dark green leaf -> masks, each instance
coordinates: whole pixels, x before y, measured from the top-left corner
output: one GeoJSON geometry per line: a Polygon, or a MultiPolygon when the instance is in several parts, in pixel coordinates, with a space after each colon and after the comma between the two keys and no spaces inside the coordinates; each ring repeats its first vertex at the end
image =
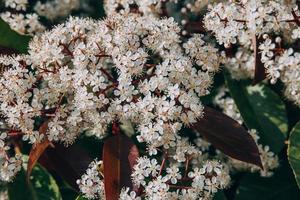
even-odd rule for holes
{"type": "Polygon", "coordinates": [[[252,174],[248,174],[243,177],[240,183],[240,187],[238,188],[235,200],[300,200],[300,191],[297,186],[296,181],[295,181],[291,170],[289,167],[287,162],[281,164],[280,168],[276,170],[273,176],[269,178],[264,178],[260,177],[258,173],[252,174]]]}
{"type": "Polygon", "coordinates": [[[265,85],[261,84],[254,86],[247,86],[245,82],[237,81],[233,80],[228,73],[225,73],[225,77],[227,85],[234,100],[237,106],[246,125],[250,129],[255,129],[259,132],[260,140],[261,144],[269,145],[273,152],[277,153],[281,150],[284,145],[285,136],[287,136],[287,128],[288,128],[286,111],[285,106],[281,100],[278,95],[265,85]]]}
{"type": "Polygon", "coordinates": [[[0,18],[0,46],[7,47],[9,47],[17,50],[21,53],[26,53],[27,51],[28,44],[31,38],[30,36],[21,35],[14,31],[10,29],[9,25],[6,23],[0,18]]]}
{"type": "Polygon", "coordinates": [[[55,180],[54,179],[44,168],[38,165],[37,165],[33,168],[30,180],[27,184],[25,171],[24,169],[18,174],[16,178],[13,182],[8,184],[8,189],[9,199],[12,200],[59,200],[61,199],[61,195],[58,187],[55,180]]]}
{"type": "Polygon", "coordinates": [[[213,200],[227,200],[227,199],[223,191],[221,191],[223,190],[219,191],[214,195],[213,200]]]}
{"type": "Polygon", "coordinates": [[[288,153],[288,157],[290,164],[292,168],[297,182],[299,187],[300,187],[300,122],[298,122],[291,132],[290,139],[289,137],[288,153]]]}

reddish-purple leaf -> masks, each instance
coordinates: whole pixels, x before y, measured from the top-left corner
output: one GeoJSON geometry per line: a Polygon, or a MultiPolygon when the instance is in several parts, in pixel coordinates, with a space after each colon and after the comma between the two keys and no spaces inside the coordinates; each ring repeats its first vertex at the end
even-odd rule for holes
{"type": "Polygon", "coordinates": [[[5,47],[0,46],[0,56],[1,54],[4,55],[9,55],[16,54],[19,52],[16,50],[11,48],[5,47]]]}
{"type": "Polygon", "coordinates": [[[264,65],[261,60],[261,54],[259,52],[259,41],[258,37],[254,34],[252,40],[253,48],[254,48],[255,66],[255,74],[253,82],[253,84],[256,84],[260,82],[266,78],[266,74],[265,70],[264,65]]]}
{"type": "Polygon", "coordinates": [[[69,147],[65,147],[64,145],[59,144],[55,144],[55,148],[48,148],[43,156],[43,162],[40,163],[48,170],[49,166],[44,166],[43,164],[47,163],[51,165],[49,170],[54,170],[58,174],[71,186],[78,191],[78,186],[75,181],[79,179],[85,172],[89,165],[92,161],[92,159],[86,151],[77,145],[73,145],[69,147]]]}
{"type": "Polygon", "coordinates": [[[105,141],[103,153],[104,173],[104,177],[105,191],[106,199],[111,200],[118,200],[120,191],[123,187],[129,187],[130,189],[134,189],[132,184],[131,175],[133,167],[136,163],[137,158],[139,157],[139,153],[137,148],[130,138],[124,135],[118,134],[110,138],[105,141]]]}
{"type": "Polygon", "coordinates": [[[194,124],[192,128],[198,132],[209,142],[216,148],[220,150],[227,155],[238,160],[257,165],[257,166],[262,167],[262,165],[258,148],[254,140],[250,134],[246,131],[244,127],[234,120],[226,115],[209,107],[205,107],[204,112],[204,117],[194,124]]]}

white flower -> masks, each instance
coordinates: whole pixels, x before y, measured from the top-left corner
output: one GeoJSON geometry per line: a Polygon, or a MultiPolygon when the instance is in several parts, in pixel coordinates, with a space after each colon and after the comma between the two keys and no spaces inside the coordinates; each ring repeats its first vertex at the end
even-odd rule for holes
{"type": "Polygon", "coordinates": [[[79,186],[80,191],[83,193],[85,198],[92,199],[105,199],[104,192],[104,184],[102,179],[101,181],[101,176],[99,172],[100,165],[102,164],[102,161],[98,161],[96,160],[91,163],[86,171],[86,174],[82,175],[81,178],[82,179],[77,180],[77,183],[79,186]]]}
{"type": "Polygon", "coordinates": [[[166,177],[171,180],[171,182],[172,184],[176,184],[178,179],[181,179],[182,177],[182,176],[179,171],[179,168],[176,166],[174,165],[166,169],[167,174],[166,177]]]}
{"type": "Polygon", "coordinates": [[[136,193],[134,191],[130,191],[130,193],[129,191],[129,188],[123,188],[121,191],[120,195],[119,200],[141,200],[141,198],[136,196],[136,193]],[[129,193],[129,194],[127,193],[129,192],[129,193]]]}

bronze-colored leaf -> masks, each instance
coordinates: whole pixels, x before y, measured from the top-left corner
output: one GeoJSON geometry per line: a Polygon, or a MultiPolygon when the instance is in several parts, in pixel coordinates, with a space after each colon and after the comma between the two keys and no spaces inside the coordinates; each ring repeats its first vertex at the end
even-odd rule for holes
{"type": "MultiPolygon", "coordinates": [[[[33,168],[40,157],[45,151],[47,148],[51,143],[47,138],[42,141],[42,142],[34,144],[31,149],[29,156],[28,162],[26,175],[27,179],[28,182],[33,168]]],[[[48,121],[46,121],[40,126],[39,131],[40,134],[45,134],[48,128],[48,121]]]]}
{"type": "Polygon", "coordinates": [[[123,187],[128,187],[133,189],[133,185],[131,179],[131,175],[133,167],[136,163],[138,156],[139,158],[139,153],[136,145],[132,142],[130,138],[124,135],[119,134],[110,138],[105,141],[103,153],[104,171],[104,177],[105,191],[106,199],[111,200],[118,200],[120,192],[123,187]]]}
{"type": "Polygon", "coordinates": [[[254,140],[250,134],[246,131],[244,127],[234,120],[226,115],[209,107],[205,107],[204,112],[204,117],[194,124],[192,128],[198,132],[209,142],[216,148],[220,150],[227,155],[238,160],[257,165],[257,166],[262,167],[262,165],[258,148],[254,140]]]}

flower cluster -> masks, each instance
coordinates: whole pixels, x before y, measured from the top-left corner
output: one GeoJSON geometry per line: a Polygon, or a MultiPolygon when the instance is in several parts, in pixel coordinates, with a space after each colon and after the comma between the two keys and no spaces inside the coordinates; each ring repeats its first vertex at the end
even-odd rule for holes
{"type": "Polygon", "coordinates": [[[239,79],[244,78],[250,78],[254,76],[255,58],[252,52],[254,47],[254,37],[258,46],[258,56],[265,68],[268,78],[272,84],[276,83],[278,79],[284,83],[285,89],[285,96],[300,106],[299,97],[300,86],[298,82],[299,76],[299,57],[297,52],[291,48],[284,50],[283,45],[299,38],[299,29],[298,25],[300,13],[295,3],[288,4],[283,1],[278,0],[274,1],[266,1],[262,0],[258,1],[249,0],[245,0],[240,2],[231,2],[215,4],[210,6],[209,11],[204,18],[206,28],[214,33],[219,43],[228,47],[232,44],[240,43],[243,47],[238,50],[234,57],[229,59],[225,66],[231,73],[233,78],[239,79]]]}
{"type": "MultiPolygon", "coordinates": [[[[125,16],[116,14],[102,21],[96,21],[89,19],[70,18],[68,22],[40,35],[34,37],[29,46],[29,55],[6,57],[0,59],[2,65],[7,67],[0,80],[0,105],[1,111],[9,127],[23,135],[23,139],[33,143],[39,142],[46,138],[52,141],[59,141],[67,145],[72,144],[79,134],[83,132],[95,135],[101,139],[105,136],[108,125],[118,121],[129,120],[136,126],[139,133],[137,137],[138,141],[146,143],[153,156],[157,153],[156,148],[165,145],[178,145],[177,149],[183,148],[183,152],[178,150],[177,159],[184,161],[184,148],[178,138],[177,133],[183,125],[188,125],[195,122],[202,116],[203,107],[198,97],[208,94],[213,72],[218,70],[216,64],[209,62],[207,56],[195,55],[195,51],[189,50],[191,45],[185,45],[185,51],[180,46],[179,28],[172,18],[160,20],[154,17],[134,15],[125,16]],[[48,126],[46,133],[39,132],[39,127],[47,122],[48,126]],[[38,125],[35,119],[39,119],[38,125]],[[185,52],[189,53],[190,58],[185,52]]],[[[197,49],[198,54],[205,54],[209,51],[213,54],[218,54],[211,46],[206,50],[199,50],[204,46],[203,42],[197,42],[193,47],[197,49]]],[[[200,41],[200,36],[194,36],[200,41]]]]}
{"type": "Polygon", "coordinates": [[[209,6],[209,11],[206,15],[204,21],[206,28],[214,33],[219,43],[228,47],[231,44],[235,44],[238,40],[243,45],[249,45],[254,35],[261,35],[265,33],[283,31],[296,27],[287,22],[294,19],[293,12],[295,12],[286,4],[279,0],[274,1],[258,0],[243,0],[239,2],[229,1],[225,3],[217,3],[219,4],[209,6]]]}
{"type": "Polygon", "coordinates": [[[235,54],[235,56],[231,58],[228,58],[225,67],[230,73],[232,78],[238,80],[242,79],[253,78],[255,73],[255,59],[253,53],[245,48],[239,48],[235,54]]]}
{"type": "Polygon", "coordinates": [[[37,13],[39,16],[43,16],[50,20],[53,20],[57,18],[65,17],[74,10],[78,9],[80,5],[80,1],[78,0],[51,0],[53,1],[48,1],[45,3],[38,1],[34,7],[34,9],[37,13]]]}
{"type": "Polygon", "coordinates": [[[229,90],[225,87],[221,87],[219,90],[217,95],[215,96],[214,101],[215,104],[222,109],[223,113],[235,120],[241,124],[243,123],[243,120],[234,101],[231,97],[227,95],[228,91],[229,90]]]}
{"type": "Polygon", "coordinates": [[[291,48],[287,49],[280,48],[281,38],[277,37],[274,43],[267,34],[263,36],[267,39],[258,47],[261,51],[262,57],[262,62],[264,63],[268,76],[273,84],[279,79],[284,83],[285,89],[285,96],[289,99],[293,101],[299,106],[300,104],[299,98],[300,92],[299,78],[300,68],[300,53],[296,52],[291,48]]]}
{"type": "Polygon", "coordinates": [[[0,180],[3,181],[12,181],[12,179],[16,174],[16,173],[20,171],[22,166],[22,159],[20,154],[16,154],[14,157],[10,157],[8,153],[6,152],[11,148],[5,144],[8,137],[7,133],[1,133],[0,136],[0,180]]]}
{"type": "Polygon", "coordinates": [[[13,9],[17,11],[15,12],[8,11],[0,13],[0,17],[9,24],[12,29],[22,34],[28,34],[32,35],[43,32],[47,28],[39,21],[39,16],[43,16],[52,21],[55,19],[67,16],[72,10],[78,9],[80,4],[79,0],[62,0],[64,1],[55,0],[47,1],[46,3],[42,3],[39,1],[35,4],[34,9],[37,13],[26,13],[29,6],[28,0],[5,0],[5,7],[13,9]]]}
{"type": "Polygon", "coordinates": [[[144,15],[148,15],[157,16],[161,13],[161,9],[162,3],[165,1],[161,0],[104,0],[104,5],[105,11],[107,15],[110,15],[118,13],[124,14],[133,13],[141,13],[144,15]]]}
{"type": "Polygon", "coordinates": [[[92,199],[90,198],[99,199],[105,199],[104,190],[104,184],[102,179],[101,178],[102,176],[100,170],[100,166],[102,165],[102,161],[98,161],[96,160],[92,162],[91,162],[86,171],[86,174],[82,175],[81,178],[82,179],[77,180],[77,183],[79,186],[80,191],[83,193],[85,198],[92,199]]]}
{"type": "Polygon", "coordinates": [[[26,7],[28,3],[28,0],[5,0],[4,2],[6,7],[9,7],[13,9],[20,10],[26,10],[26,7]]]}
{"type": "MultiPolygon", "coordinates": [[[[132,179],[135,186],[139,188],[143,188],[143,196],[147,199],[155,200],[170,199],[191,199],[195,200],[200,199],[211,199],[218,190],[226,188],[230,182],[229,169],[226,165],[214,160],[209,160],[202,156],[201,152],[185,138],[177,138],[178,143],[164,150],[162,158],[155,156],[145,156],[137,158],[137,163],[134,167],[132,175],[132,179]]],[[[129,199],[136,200],[140,199],[135,191],[129,191],[129,188],[123,188],[119,199],[129,199]]],[[[91,184],[91,188],[104,187],[99,184],[91,184]]],[[[86,174],[83,179],[87,179],[86,174]]],[[[78,182],[81,185],[82,180],[78,182]]],[[[80,190],[84,193],[86,191],[80,190]]]]}
{"type": "Polygon", "coordinates": [[[26,11],[28,5],[28,1],[26,0],[5,0],[5,5],[7,8],[11,8],[16,10],[18,12],[12,12],[8,11],[1,13],[0,12],[0,17],[6,22],[9,24],[12,29],[22,34],[32,34],[46,30],[45,29],[45,27],[39,22],[38,15],[34,13],[31,13],[23,14],[22,11],[26,11]]]}

